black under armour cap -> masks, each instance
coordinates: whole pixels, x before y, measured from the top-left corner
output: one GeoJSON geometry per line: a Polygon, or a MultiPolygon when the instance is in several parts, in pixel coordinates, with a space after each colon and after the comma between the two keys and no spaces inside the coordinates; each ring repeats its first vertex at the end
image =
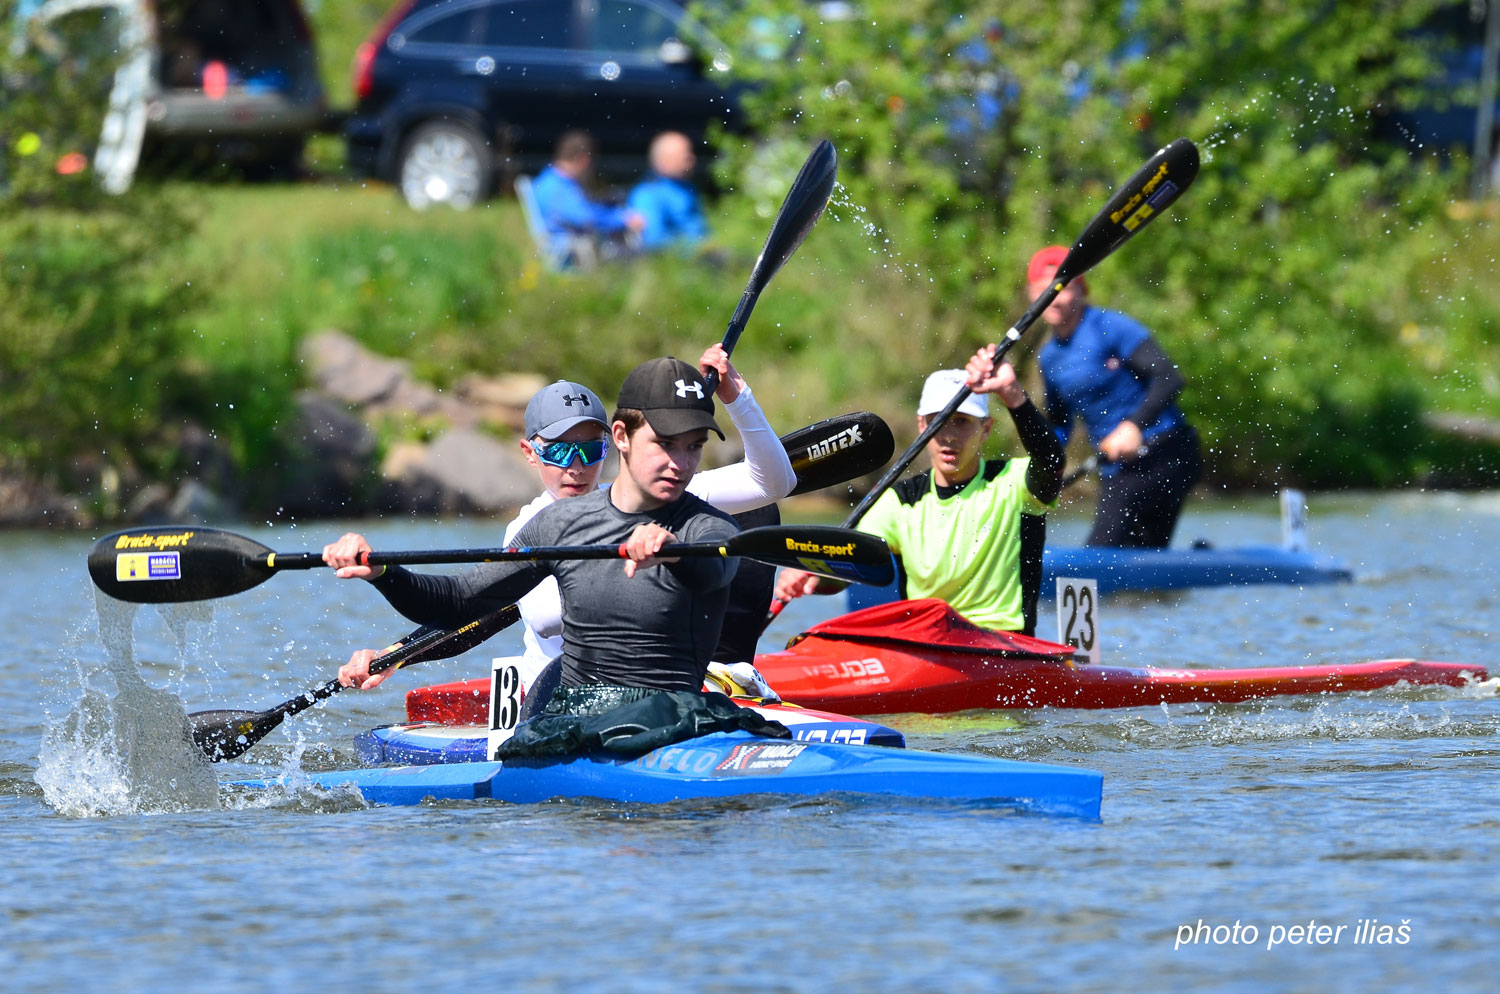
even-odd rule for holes
{"type": "Polygon", "coordinates": [[[723,440],[724,434],[714,420],[714,403],[710,392],[696,368],[669,355],[640,364],[627,375],[618,397],[618,407],[640,410],[653,431],[660,436],[671,436],[702,428],[711,430],[723,440]]]}

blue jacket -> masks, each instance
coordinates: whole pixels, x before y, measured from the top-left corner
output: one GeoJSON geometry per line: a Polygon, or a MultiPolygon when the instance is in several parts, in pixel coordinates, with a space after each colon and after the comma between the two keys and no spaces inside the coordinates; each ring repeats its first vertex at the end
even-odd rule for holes
{"type": "Polygon", "coordinates": [[[689,245],[699,242],[707,236],[708,230],[697,192],[689,182],[653,174],[634,187],[628,198],[628,207],[642,214],[647,221],[640,235],[643,248],[658,249],[674,243],[689,245]]]}
{"type": "MultiPolygon", "coordinates": [[[[1057,435],[1066,445],[1074,416],[1081,417],[1091,441],[1096,445],[1141,405],[1149,387],[1126,363],[1151,334],[1143,325],[1122,313],[1089,306],[1072,335],[1064,342],[1053,336],[1040,351],[1037,359],[1043,376],[1048,417],[1057,425],[1057,435]]],[[[1174,402],[1148,423],[1140,425],[1143,437],[1149,439],[1187,422],[1174,402]]]]}
{"type": "Polygon", "coordinates": [[[610,234],[625,230],[629,209],[600,204],[591,200],[580,183],[550,165],[541,171],[532,183],[533,196],[546,229],[554,237],[572,234],[610,234]]]}

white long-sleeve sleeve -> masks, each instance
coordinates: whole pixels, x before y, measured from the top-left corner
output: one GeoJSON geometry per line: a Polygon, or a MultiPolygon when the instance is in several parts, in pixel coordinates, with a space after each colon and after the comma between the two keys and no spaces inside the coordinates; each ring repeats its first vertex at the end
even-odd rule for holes
{"type": "Polygon", "coordinates": [[[741,462],[696,474],[687,490],[718,508],[732,514],[761,507],[787,496],[796,485],[796,476],[784,447],[747,386],[733,402],[724,407],[741,438],[746,456],[741,462]]]}
{"type": "MultiPolygon", "coordinates": [[[[554,578],[548,577],[519,599],[517,603],[525,628],[523,635],[524,652],[523,685],[528,686],[540,668],[562,653],[562,608],[559,588],[554,578]]],[[[503,544],[509,547],[515,535],[535,514],[555,500],[550,493],[544,491],[540,496],[523,508],[505,530],[503,544]]]]}

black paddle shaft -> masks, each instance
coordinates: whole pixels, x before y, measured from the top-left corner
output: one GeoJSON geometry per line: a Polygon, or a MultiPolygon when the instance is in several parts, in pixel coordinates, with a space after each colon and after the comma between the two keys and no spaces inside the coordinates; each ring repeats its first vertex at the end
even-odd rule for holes
{"type": "MultiPolygon", "coordinates": [[[[760,559],[781,559],[816,547],[820,554],[842,560],[857,561],[871,556],[868,536],[845,529],[808,525],[779,525],[743,530],[722,541],[673,543],[663,546],[657,556],[665,559],[692,556],[746,557],[760,559]]],[[[448,563],[475,563],[512,561],[589,560],[626,558],[625,544],[615,545],[515,547],[507,548],[370,552],[362,560],[368,566],[448,563]]],[[[267,564],[276,569],[301,569],[325,565],[320,554],[302,553],[283,556],[272,553],[267,564]]]]}
{"type": "MultiPolygon", "coordinates": [[[[973,391],[967,386],[962,386],[941,411],[929,418],[927,426],[849,514],[841,525],[847,528],[854,528],[878,499],[911,463],[926,444],[936,435],[973,391]]],[[[1051,304],[1064,285],[1056,283],[1036,299],[1023,317],[1008,331],[1006,336],[991,348],[991,362],[997,365],[1035,320],[1051,304]]]]}
{"type": "MultiPolygon", "coordinates": [[[[894,578],[889,550],[883,539],[850,529],[807,525],[754,527],[733,535],[721,542],[673,543],[663,546],[657,556],[662,559],[693,557],[744,557],[779,567],[796,567],[838,579],[881,586],[894,578]]],[[[366,558],[366,565],[400,565],[408,563],[454,563],[625,558],[625,545],[575,546],[371,553],[366,558]]]]}
{"type": "MultiPolygon", "coordinates": [[[[188,716],[194,743],[214,762],[234,759],[249,749],[282,723],[285,718],[295,715],[340,692],[344,687],[336,678],[265,711],[219,710],[196,712],[188,716]]],[[[420,662],[453,657],[478,646],[495,634],[519,620],[519,609],[514,605],[509,605],[458,628],[451,630],[423,626],[404,637],[369,666],[372,675],[420,662]]]]}

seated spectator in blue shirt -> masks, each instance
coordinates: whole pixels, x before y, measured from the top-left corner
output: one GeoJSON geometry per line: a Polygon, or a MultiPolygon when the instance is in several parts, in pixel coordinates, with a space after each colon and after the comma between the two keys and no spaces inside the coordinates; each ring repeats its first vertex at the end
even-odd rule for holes
{"type": "Polygon", "coordinates": [[[592,200],[582,184],[591,172],[594,152],[594,142],[587,133],[575,130],[563,133],[557,144],[553,162],[539,173],[532,183],[532,194],[544,226],[553,240],[570,244],[581,235],[597,239],[604,257],[621,254],[628,237],[641,231],[645,221],[641,214],[627,207],[617,207],[592,200]]]}
{"type": "Polygon", "coordinates": [[[697,160],[690,139],[680,132],[667,131],[658,134],[652,141],[649,152],[651,174],[631,191],[627,204],[646,220],[640,236],[643,249],[656,250],[672,246],[694,248],[706,238],[708,230],[697,191],[690,181],[697,160]]]}

